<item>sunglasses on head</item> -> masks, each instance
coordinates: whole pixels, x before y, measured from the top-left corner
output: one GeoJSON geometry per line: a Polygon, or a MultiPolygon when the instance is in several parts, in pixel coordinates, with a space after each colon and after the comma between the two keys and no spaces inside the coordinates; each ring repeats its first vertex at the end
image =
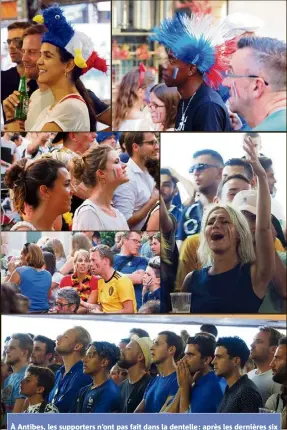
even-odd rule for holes
{"type": "Polygon", "coordinates": [[[211,167],[219,168],[217,167],[219,166],[212,164],[202,163],[198,163],[190,167],[189,172],[190,173],[194,173],[196,171],[203,171],[211,167]]]}

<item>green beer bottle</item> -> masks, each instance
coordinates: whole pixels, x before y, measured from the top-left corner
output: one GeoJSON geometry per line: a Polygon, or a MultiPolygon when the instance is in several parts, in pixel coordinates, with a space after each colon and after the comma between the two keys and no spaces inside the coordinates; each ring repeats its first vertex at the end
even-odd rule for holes
{"type": "Polygon", "coordinates": [[[25,121],[27,117],[28,108],[29,96],[27,90],[27,85],[26,76],[21,76],[18,91],[20,92],[19,99],[19,103],[15,110],[14,119],[16,120],[20,120],[25,121]]]}

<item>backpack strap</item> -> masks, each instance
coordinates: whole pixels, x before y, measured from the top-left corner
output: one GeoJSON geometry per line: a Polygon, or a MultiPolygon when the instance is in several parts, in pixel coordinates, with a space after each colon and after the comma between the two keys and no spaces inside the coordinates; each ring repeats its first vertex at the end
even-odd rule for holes
{"type": "Polygon", "coordinates": [[[47,407],[48,402],[44,400],[41,404],[39,409],[38,413],[44,413],[45,411],[46,405],[47,407]]]}

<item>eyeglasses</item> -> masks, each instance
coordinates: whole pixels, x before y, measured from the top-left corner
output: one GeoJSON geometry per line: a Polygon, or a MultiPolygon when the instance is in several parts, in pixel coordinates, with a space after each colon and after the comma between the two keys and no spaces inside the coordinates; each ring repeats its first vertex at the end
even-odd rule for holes
{"type": "Polygon", "coordinates": [[[159,105],[155,103],[149,103],[148,106],[149,109],[153,109],[157,110],[157,109],[165,107],[165,105],[159,105]]]}
{"type": "Polygon", "coordinates": [[[218,168],[218,166],[213,164],[202,163],[198,163],[194,165],[189,169],[189,173],[194,173],[196,171],[203,171],[209,168],[213,167],[218,168]]]}
{"type": "Polygon", "coordinates": [[[152,146],[157,146],[158,145],[158,141],[155,139],[156,140],[146,141],[141,142],[144,144],[145,143],[152,146]]]}
{"type": "Polygon", "coordinates": [[[16,48],[21,49],[23,44],[23,39],[21,38],[14,38],[10,39],[7,39],[6,43],[9,47],[13,41],[13,45],[14,44],[16,48]]]}
{"type": "Polygon", "coordinates": [[[136,239],[130,238],[129,240],[133,241],[135,244],[140,244],[141,242],[141,241],[136,239]]]}
{"type": "Polygon", "coordinates": [[[60,308],[64,308],[63,307],[75,304],[76,303],[69,302],[71,303],[64,303],[64,304],[57,302],[55,302],[55,306],[60,308]]]}
{"type": "Polygon", "coordinates": [[[267,82],[261,77],[257,75],[246,75],[234,74],[230,72],[226,72],[225,75],[226,78],[258,78],[262,79],[266,86],[267,86],[270,84],[267,82]]]}

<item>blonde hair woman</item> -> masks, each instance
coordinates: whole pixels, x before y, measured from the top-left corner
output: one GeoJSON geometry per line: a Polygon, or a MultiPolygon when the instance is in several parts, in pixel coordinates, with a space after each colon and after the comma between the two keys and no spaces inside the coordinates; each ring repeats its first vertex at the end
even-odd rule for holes
{"type": "Polygon", "coordinates": [[[248,140],[244,145],[247,156],[246,160],[252,165],[254,172],[257,177],[258,191],[258,196],[255,237],[256,249],[254,250],[252,235],[247,221],[242,213],[231,206],[225,205],[214,205],[204,215],[200,236],[200,244],[198,252],[203,268],[188,274],[183,283],[181,290],[192,293],[192,299],[191,308],[193,313],[257,313],[267,292],[268,285],[271,280],[275,264],[274,255],[274,249],[271,226],[271,199],[266,174],[257,157],[254,144],[248,140]]]}
{"type": "Polygon", "coordinates": [[[155,79],[151,71],[146,71],[144,66],[140,63],[139,67],[133,69],[123,77],[118,89],[116,99],[113,110],[114,114],[113,126],[113,130],[126,131],[152,131],[154,128],[150,114],[144,107],[145,92],[148,87],[153,84],[155,79]]]}
{"type": "Polygon", "coordinates": [[[73,272],[74,260],[74,256],[77,250],[84,249],[89,252],[92,247],[92,244],[86,236],[82,233],[76,233],[72,236],[71,241],[71,247],[70,254],[68,255],[66,263],[63,265],[60,271],[64,276],[73,272]]]}
{"type": "Polygon", "coordinates": [[[62,242],[59,239],[55,238],[50,238],[45,244],[46,247],[48,248],[52,248],[55,254],[56,260],[56,267],[57,271],[59,271],[65,263],[67,259],[66,260],[66,256],[62,242]]]}
{"type": "Polygon", "coordinates": [[[63,277],[60,283],[60,288],[69,287],[76,289],[80,297],[80,305],[76,313],[86,313],[89,309],[93,309],[96,305],[98,301],[98,278],[92,275],[90,269],[90,255],[88,250],[81,249],[74,254],[74,269],[72,274],[63,277]]]}
{"type": "Polygon", "coordinates": [[[81,206],[75,211],[72,230],[90,230],[94,231],[117,230],[129,230],[127,222],[123,214],[113,207],[111,203],[113,198],[114,192],[118,186],[129,181],[126,172],[126,165],[121,162],[117,152],[113,148],[108,145],[101,145],[87,151],[80,159],[75,159],[74,162],[73,176],[91,190],[90,197],[83,202],[81,206]]]}

